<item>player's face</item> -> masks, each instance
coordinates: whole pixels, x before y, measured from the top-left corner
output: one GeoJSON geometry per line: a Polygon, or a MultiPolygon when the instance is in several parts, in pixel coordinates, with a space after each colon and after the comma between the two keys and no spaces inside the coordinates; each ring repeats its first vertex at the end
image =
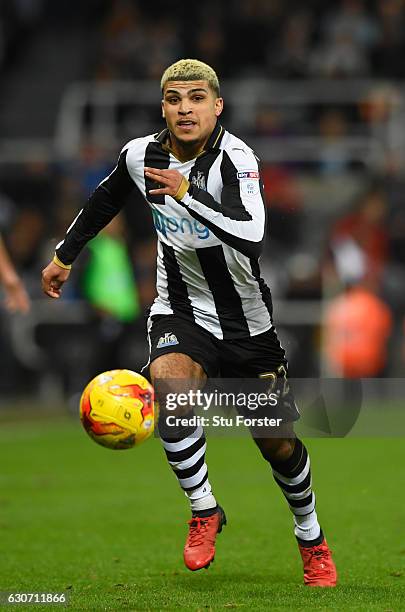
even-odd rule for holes
{"type": "Polygon", "coordinates": [[[163,93],[162,108],[163,116],[174,140],[182,147],[198,147],[203,148],[214,128],[217,120],[223,109],[223,98],[217,98],[215,92],[210,88],[206,79],[197,81],[170,81],[166,83],[163,93]]]}

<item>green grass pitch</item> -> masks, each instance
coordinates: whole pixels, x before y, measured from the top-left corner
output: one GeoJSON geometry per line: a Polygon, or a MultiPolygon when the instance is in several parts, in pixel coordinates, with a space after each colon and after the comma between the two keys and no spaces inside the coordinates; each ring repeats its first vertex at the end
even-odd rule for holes
{"type": "MultiPolygon", "coordinates": [[[[338,565],[340,583],[336,589],[309,589],[303,586],[301,564],[292,530],[292,519],[284,499],[273,481],[268,467],[248,438],[209,438],[208,461],[214,491],[227,513],[228,525],[218,539],[216,561],[208,570],[191,573],[183,567],[182,551],[189,514],[186,501],[167,465],[159,441],[153,438],[137,449],[113,452],[95,445],[72,418],[0,423],[0,591],[68,592],[71,610],[213,610],[229,609],[254,610],[371,610],[390,611],[405,610],[405,546],[404,439],[361,439],[307,440],[311,455],[318,513],[338,565]]],[[[27,609],[61,609],[61,606],[31,606],[27,609]]]]}

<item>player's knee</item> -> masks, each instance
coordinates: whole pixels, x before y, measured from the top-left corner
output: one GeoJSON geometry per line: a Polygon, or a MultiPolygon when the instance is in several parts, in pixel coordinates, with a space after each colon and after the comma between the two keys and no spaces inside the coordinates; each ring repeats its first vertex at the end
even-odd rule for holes
{"type": "Polygon", "coordinates": [[[260,439],[254,439],[264,459],[269,462],[282,462],[289,459],[294,449],[294,439],[286,438],[279,439],[279,438],[265,438],[260,439]]]}
{"type": "Polygon", "coordinates": [[[206,380],[206,376],[202,367],[191,359],[188,355],[177,353],[170,353],[159,357],[153,361],[150,367],[151,378],[159,405],[161,411],[165,411],[169,410],[173,415],[181,416],[190,413],[191,409],[190,403],[186,401],[188,396],[192,400],[191,394],[196,391],[203,388],[206,380]]]}
{"type": "Polygon", "coordinates": [[[185,379],[192,380],[196,379],[205,381],[206,377],[205,373],[201,365],[192,360],[188,355],[180,353],[168,353],[157,358],[150,364],[150,372],[153,384],[156,379],[185,379]]]}

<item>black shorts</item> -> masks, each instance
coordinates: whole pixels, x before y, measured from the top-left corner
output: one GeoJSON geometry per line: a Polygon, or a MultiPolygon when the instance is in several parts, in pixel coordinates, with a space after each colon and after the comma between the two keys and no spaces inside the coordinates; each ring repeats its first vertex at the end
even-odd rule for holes
{"type": "MultiPolygon", "coordinates": [[[[248,387],[252,386],[253,379],[260,379],[267,389],[274,382],[274,390],[283,395],[283,399],[272,412],[272,416],[281,416],[284,422],[290,422],[298,420],[300,416],[292,394],[287,383],[287,373],[288,365],[284,350],[281,346],[274,328],[256,336],[233,340],[221,340],[193,322],[182,319],[174,315],[154,315],[151,319],[149,329],[150,356],[148,365],[161,355],[171,353],[182,353],[187,355],[202,366],[208,378],[235,379],[244,379],[248,387]]],[[[243,385],[241,380],[241,390],[243,385]]]]}

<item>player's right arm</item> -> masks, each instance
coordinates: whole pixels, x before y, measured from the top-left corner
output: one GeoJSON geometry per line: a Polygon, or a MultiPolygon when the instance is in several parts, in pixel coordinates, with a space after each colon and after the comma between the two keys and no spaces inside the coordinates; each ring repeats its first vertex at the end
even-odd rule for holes
{"type": "Polygon", "coordinates": [[[225,244],[233,248],[249,258],[258,259],[260,255],[264,244],[266,215],[258,161],[252,150],[242,144],[243,148],[234,148],[223,152],[220,173],[222,182],[220,199],[216,200],[209,191],[197,187],[189,182],[187,178],[175,169],[160,169],[145,167],[145,176],[162,185],[162,187],[148,191],[153,195],[168,195],[174,198],[178,204],[184,206],[191,216],[211,230],[213,234],[225,244]]]}
{"type": "Polygon", "coordinates": [[[123,206],[126,197],[136,187],[128,172],[126,160],[128,149],[124,148],[119,158],[117,165],[110,175],[103,180],[92,194],[83,208],[76,217],[68,229],[65,238],[57,245],[54,258],[42,272],[42,289],[50,298],[60,298],[62,285],[68,279],[72,264],[89,240],[93,238],[116,216],[123,206]]]}

